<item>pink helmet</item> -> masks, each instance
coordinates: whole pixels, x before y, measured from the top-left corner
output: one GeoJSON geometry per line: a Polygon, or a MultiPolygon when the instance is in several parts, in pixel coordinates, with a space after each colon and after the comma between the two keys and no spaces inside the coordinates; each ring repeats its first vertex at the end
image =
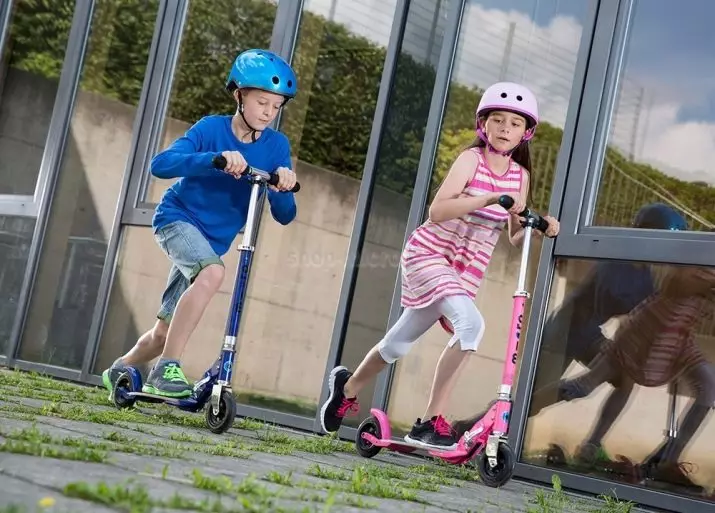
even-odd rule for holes
{"type": "Polygon", "coordinates": [[[504,110],[516,113],[522,115],[527,118],[529,127],[523,136],[523,141],[528,141],[533,137],[536,126],[539,121],[537,100],[533,93],[527,88],[519,84],[508,82],[499,82],[489,87],[483,94],[476,111],[476,122],[478,135],[488,144],[487,138],[479,124],[479,117],[491,111],[498,110],[504,110]]]}

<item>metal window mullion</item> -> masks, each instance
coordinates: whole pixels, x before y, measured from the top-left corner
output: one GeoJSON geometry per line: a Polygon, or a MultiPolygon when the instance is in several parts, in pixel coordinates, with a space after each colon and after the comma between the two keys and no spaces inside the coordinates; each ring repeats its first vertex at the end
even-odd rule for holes
{"type": "Polygon", "coordinates": [[[18,350],[29,306],[35,278],[37,271],[55,187],[62,163],[66,139],[70,129],[71,119],[88,41],[95,2],[78,2],[74,12],[64,59],[41,163],[35,198],[38,208],[36,221],[23,280],[18,300],[18,307],[11,332],[7,354],[9,358],[9,366],[13,364],[15,356],[18,350]]]}
{"type": "Polygon", "coordinates": [[[5,216],[28,217],[33,218],[37,217],[37,205],[34,201],[33,196],[21,195],[0,195],[0,216],[5,216]]]}
{"type": "Polygon", "coordinates": [[[189,4],[188,0],[170,1],[174,15],[166,18],[159,44],[158,54],[161,58],[157,62],[151,87],[149,93],[139,146],[132,169],[132,181],[126,200],[127,207],[124,211],[124,218],[133,210],[137,209],[149,211],[153,214],[153,207],[145,203],[145,196],[149,185],[150,175],[148,170],[150,161],[159,143],[166,119],[172,87],[180,53],[183,31],[187,20],[189,4]]]}
{"type": "MultiPolygon", "coordinates": [[[[397,0],[391,33],[386,52],[386,56],[379,88],[368,147],[356,205],[355,214],[346,260],[340,294],[338,300],[330,345],[327,357],[323,383],[327,382],[331,370],[340,357],[348,323],[348,316],[352,302],[352,298],[357,276],[360,256],[363,247],[368,218],[368,210],[371,203],[375,180],[375,175],[383,133],[385,128],[387,113],[399,55],[405,30],[410,0],[397,0]]],[[[319,412],[317,410],[313,429],[317,432],[321,431],[319,412]]],[[[327,388],[323,386],[320,393],[319,404],[327,399],[327,388]]],[[[342,427],[340,433],[344,433],[342,427]]]]}
{"type": "Polygon", "coordinates": [[[163,56],[160,52],[166,50],[166,44],[161,44],[167,21],[172,24],[176,13],[177,4],[168,0],[161,0],[157,13],[154,34],[149,52],[142,90],[133,125],[129,154],[120,188],[115,212],[108,242],[94,310],[81,369],[80,379],[84,381],[91,372],[99,346],[106,312],[116,269],[116,263],[120,246],[122,228],[121,223],[123,212],[126,207],[126,200],[134,166],[134,161],[139,149],[143,123],[149,100],[149,93],[157,79],[157,64],[161,68],[164,61],[163,56]]]}
{"type": "MultiPolygon", "coordinates": [[[[446,26],[441,49],[423,143],[403,242],[403,246],[410,234],[422,223],[425,207],[429,194],[434,164],[438,147],[441,128],[446,108],[449,90],[457,49],[466,0],[455,0],[449,9],[446,26]]],[[[386,410],[396,365],[391,363],[386,371],[380,374],[377,378],[372,401],[373,407],[386,410]]],[[[398,272],[388,320],[388,327],[393,325],[401,314],[401,278],[398,272]]]]}

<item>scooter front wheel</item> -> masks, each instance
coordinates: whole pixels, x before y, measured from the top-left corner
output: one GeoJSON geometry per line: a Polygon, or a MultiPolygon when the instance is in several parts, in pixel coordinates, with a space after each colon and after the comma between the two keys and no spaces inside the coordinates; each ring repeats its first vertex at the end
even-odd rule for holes
{"type": "Polygon", "coordinates": [[[502,486],[510,480],[513,474],[515,462],[515,456],[513,451],[509,445],[503,442],[498,445],[496,458],[497,460],[496,466],[491,467],[485,449],[480,452],[476,459],[477,468],[480,479],[484,484],[490,487],[497,488],[502,486]]]}
{"type": "Polygon", "coordinates": [[[235,419],[237,406],[235,398],[230,390],[223,389],[219,401],[219,410],[218,415],[214,414],[213,408],[210,403],[206,407],[206,421],[210,431],[216,434],[222,434],[232,427],[235,419]]]}
{"type": "Polygon", "coordinates": [[[133,407],[137,399],[128,395],[129,393],[138,391],[134,389],[133,380],[128,372],[123,372],[118,378],[114,386],[112,397],[114,404],[118,409],[124,409],[133,407]]]}
{"type": "Polygon", "coordinates": [[[371,458],[377,455],[382,448],[374,445],[362,437],[363,433],[368,433],[379,439],[382,437],[379,423],[375,417],[372,416],[365,419],[358,427],[356,441],[356,449],[359,455],[365,458],[371,458]]]}

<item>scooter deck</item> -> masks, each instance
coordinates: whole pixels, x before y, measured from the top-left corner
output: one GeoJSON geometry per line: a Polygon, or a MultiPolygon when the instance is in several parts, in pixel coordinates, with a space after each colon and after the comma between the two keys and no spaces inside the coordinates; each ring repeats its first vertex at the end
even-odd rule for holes
{"type": "Polygon", "coordinates": [[[176,405],[184,405],[194,403],[196,402],[192,396],[184,397],[169,397],[141,392],[130,392],[126,394],[129,397],[148,402],[164,403],[176,405]]]}
{"type": "Polygon", "coordinates": [[[374,446],[386,448],[393,451],[408,453],[414,452],[416,450],[422,450],[427,452],[431,455],[446,458],[463,457],[467,455],[460,448],[453,449],[443,449],[432,447],[428,447],[421,444],[409,442],[403,439],[399,440],[377,438],[373,435],[368,433],[362,433],[364,439],[374,446]]]}

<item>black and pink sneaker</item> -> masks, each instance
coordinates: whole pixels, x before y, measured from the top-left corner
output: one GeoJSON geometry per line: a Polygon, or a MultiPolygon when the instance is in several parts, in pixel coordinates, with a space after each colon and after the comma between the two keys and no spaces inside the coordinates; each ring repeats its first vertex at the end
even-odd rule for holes
{"type": "Polygon", "coordinates": [[[321,424],[323,429],[326,433],[337,431],[340,427],[344,418],[350,415],[355,415],[359,410],[359,406],[357,398],[345,398],[344,386],[352,374],[344,366],[340,366],[333,369],[330,374],[328,385],[330,394],[328,398],[321,408],[320,413],[321,424]]]}
{"type": "Polygon", "coordinates": [[[426,448],[446,450],[452,450],[456,449],[458,440],[452,427],[440,414],[424,421],[418,418],[411,430],[409,434],[404,437],[406,442],[426,448]]]}

